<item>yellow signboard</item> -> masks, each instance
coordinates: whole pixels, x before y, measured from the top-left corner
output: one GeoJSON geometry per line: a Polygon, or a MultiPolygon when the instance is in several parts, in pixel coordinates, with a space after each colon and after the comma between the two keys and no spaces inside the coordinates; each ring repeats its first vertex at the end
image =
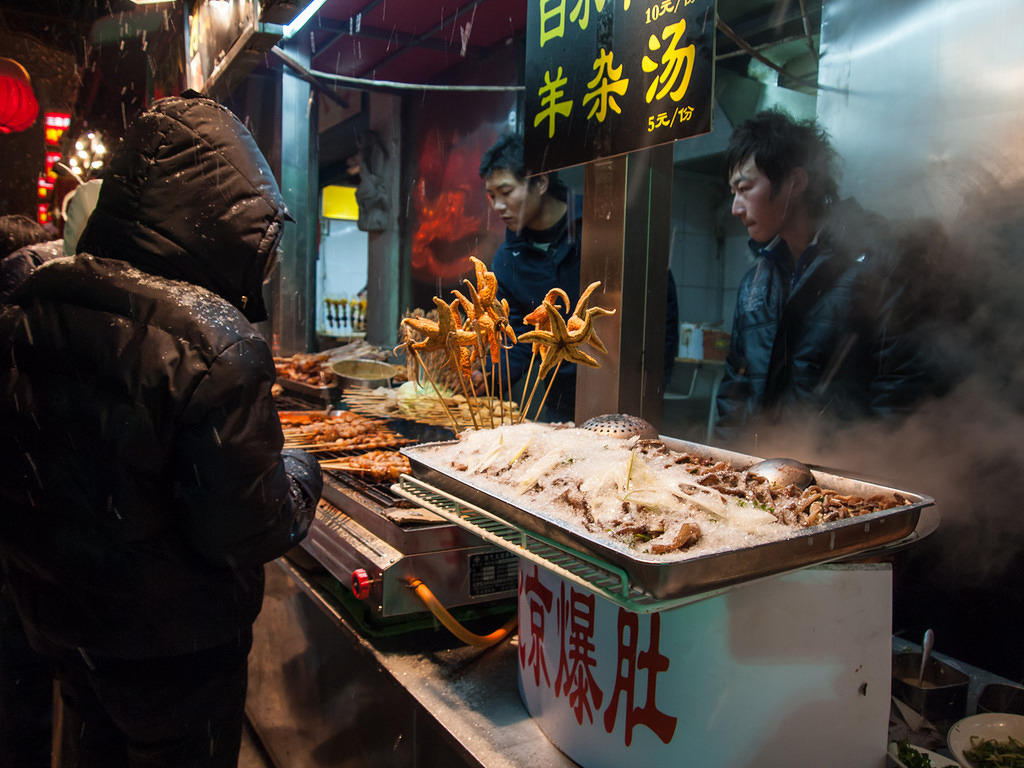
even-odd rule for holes
{"type": "Polygon", "coordinates": [[[322,217],[331,219],[358,220],[358,206],[355,195],[356,187],[330,185],[322,188],[322,217]]]}

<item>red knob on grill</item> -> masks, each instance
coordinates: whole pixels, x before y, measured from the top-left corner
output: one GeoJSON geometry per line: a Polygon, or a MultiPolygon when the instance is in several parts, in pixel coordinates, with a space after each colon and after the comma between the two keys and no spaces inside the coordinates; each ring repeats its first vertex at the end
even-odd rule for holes
{"type": "Polygon", "coordinates": [[[352,571],[352,576],[351,587],[353,595],[358,599],[362,600],[368,598],[370,591],[370,586],[372,581],[365,569],[360,568],[352,571]]]}

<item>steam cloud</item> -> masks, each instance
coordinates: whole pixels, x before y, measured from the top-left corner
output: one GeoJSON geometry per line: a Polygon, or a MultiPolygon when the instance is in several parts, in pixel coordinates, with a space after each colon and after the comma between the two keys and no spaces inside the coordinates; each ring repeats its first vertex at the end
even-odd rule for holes
{"type": "Polygon", "coordinates": [[[937,531],[920,543],[913,544],[897,557],[896,631],[907,630],[919,641],[921,628],[935,625],[938,648],[976,665],[1018,680],[1024,677],[1024,651],[1017,626],[1024,604],[1024,514],[1019,496],[1024,473],[1024,180],[998,184],[992,174],[980,172],[968,177],[960,213],[944,228],[937,224],[933,246],[907,278],[921,281],[915,286],[927,348],[949,375],[949,392],[926,400],[898,421],[864,422],[838,427],[809,420],[760,430],[743,449],[760,456],[789,456],[935,497],[943,521],[937,531]]]}

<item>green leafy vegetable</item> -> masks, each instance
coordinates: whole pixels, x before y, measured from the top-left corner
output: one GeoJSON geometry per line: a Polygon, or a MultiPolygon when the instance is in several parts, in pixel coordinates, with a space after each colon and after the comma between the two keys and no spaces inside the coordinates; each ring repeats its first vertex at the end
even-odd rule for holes
{"type": "Polygon", "coordinates": [[[1011,736],[1005,741],[998,741],[994,739],[987,739],[977,736],[970,736],[971,748],[964,751],[964,755],[969,759],[976,768],[1024,768],[1024,744],[1011,736]]]}
{"type": "Polygon", "coordinates": [[[930,758],[910,745],[907,739],[897,742],[897,758],[908,768],[932,768],[932,764],[930,758]]]}

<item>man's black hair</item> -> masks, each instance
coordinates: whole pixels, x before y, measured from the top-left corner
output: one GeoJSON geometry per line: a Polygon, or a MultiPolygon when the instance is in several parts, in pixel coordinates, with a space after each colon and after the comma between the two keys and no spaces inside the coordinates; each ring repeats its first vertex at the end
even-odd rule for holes
{"type": "Polygon", "coordinates": [[[0,259],[25,246],[48,241],[55,238],[46,229],[27,216],[15,214],[0,216],[0,259]]]}
{"type": "MultiPolygon", "coordinates": [[[[524,145],[522,137],[515,133],[509,133],[500,137],[483,155],[480,163],[479,172],[481,178],[485,179],[494,172],[500,170],[508,170],[520,181],[525,180],[532,172],[524,166],[524,145]]],[[[567,198],[567,188],[555,172],[547,172],[548,182],[548,193],[564,202],[567,198]]]]}
{"type": "Polygon", "coordinates": [[[795,167],[804,167],[808,177],[808,184],[804,194],[804,201],[809,214],[815,217],[821,216],[838,197],[838,156],[830,143],[826,132],[813,120],[797,121],[782,111],[768,110],[759,113],[741,124],[732,132],[726,152],[726,169],[729,176],[751,156],[757,166],[770,180],[773,192],[795,167]]]}

